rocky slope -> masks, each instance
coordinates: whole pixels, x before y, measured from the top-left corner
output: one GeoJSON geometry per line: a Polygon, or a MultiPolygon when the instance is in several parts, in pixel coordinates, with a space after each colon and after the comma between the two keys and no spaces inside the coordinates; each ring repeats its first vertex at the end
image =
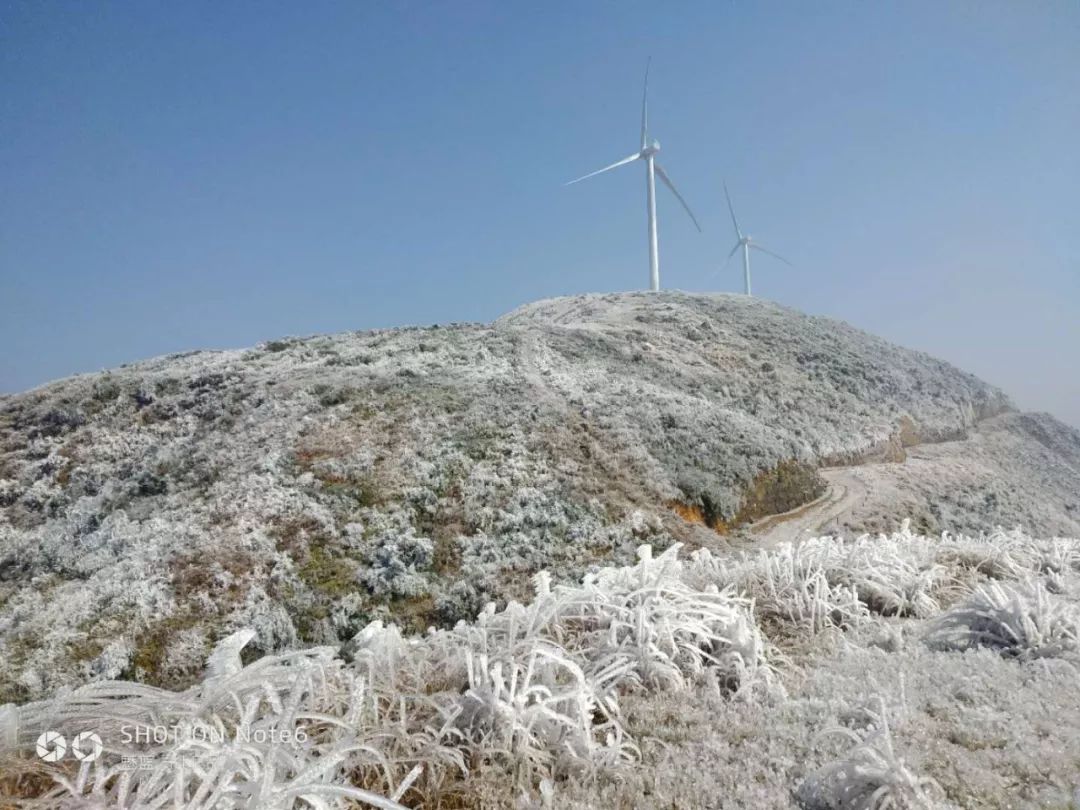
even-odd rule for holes
{"type": "Polygon", "coordinates": [[[122,676],[182,687],[198,673],[215,640],[242,625],[256,630],[252,652],[347,639],[373,618],[388,617],[415,629],[473,616],[488,599],[524,596],[530,573],[545,567],[564,577],[603,562],[626,562],[643,539],[661,547],[675,537],[718,546],[741,525],[812,499],[822,491],[817,466],[893,461],[880,497],[859,507],[865,525],[894,525],[910,513],[926,529],[974,530],[1024,519],[1035,534],[1080,533],[1080,435],[1047,417],[1015,414],[1002,392],[944,363],[843,325],[742,296],[665,293],[586,296],[530,304],[490,325],[412,328],[273,341],[250,350],[172,355],[100,374],[75,377],[0,400],[0,700],[24,700],[85,679],[122,676]]]}

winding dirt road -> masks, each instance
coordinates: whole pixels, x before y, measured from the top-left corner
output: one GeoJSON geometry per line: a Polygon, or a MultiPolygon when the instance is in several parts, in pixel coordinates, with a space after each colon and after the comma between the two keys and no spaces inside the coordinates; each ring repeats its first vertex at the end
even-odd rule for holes
{"type": "Polygon", "coordinates": [[[858,503],[866,498],[870,491],[873,473],[872,464],[855,467],[823,468],[819,472],[828,483],[827,491],[818,499],[788,512],[769,516],[751,525],[750,530],[755,537],[754,548],[770,547],[784,542],[795,542],[805,538],[839,531],[842,520],[858,503]]]}

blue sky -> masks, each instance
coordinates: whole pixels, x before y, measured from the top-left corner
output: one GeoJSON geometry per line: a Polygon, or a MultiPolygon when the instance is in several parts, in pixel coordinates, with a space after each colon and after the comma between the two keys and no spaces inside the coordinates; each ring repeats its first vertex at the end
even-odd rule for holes
{"type": "Polygon", "coordinates": [[[532,299],[572,293],[643,288],[647,283],[643,172],[635,165],[566,189],[561,183],[634,151],[645,57],[652,55],[651,119],[663,163],[705,226],[699,235],[663,188],[659,193],[662,284],[688,290],[739,290],[738,263],[717,274],[733,241],[720,183],[726,177],[744,227],[796,265],[755,261],[755,293],[809,312],[839,317],[902,344],[932,352],[1006,388],[1026,408],[1046,410],[1080,426],[1080,4],[967,1],[958,2],[682,3],[178,3],[0,2],[0,391],[19,391],[50,379],[178,350],[244,346],[278,336],[419,323],[487,320],[532,299]]]}

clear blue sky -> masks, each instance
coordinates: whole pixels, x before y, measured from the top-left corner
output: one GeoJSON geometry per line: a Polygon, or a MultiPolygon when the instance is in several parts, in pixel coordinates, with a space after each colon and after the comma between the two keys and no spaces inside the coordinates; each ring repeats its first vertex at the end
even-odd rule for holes
{"type": "Polygon", "coordinates": [[[62,376],[178,350],[244,346],[278,336],[417,323],[488,320],[528,300],[571,293],[642,288],[647,282],[643,173],[636,165],[566,189],[561,183],[635,150],[645,56],[653,55],[651,118],[664,164],[705,225],[699,236],[665,190],[659,190],[662,283],[687,290],[738,290],[738,265],[716,274],[733,240],[720,186],[727,177],[745,228],[797,266],[757,260],[756,293],[812,313],[839,317],[903,344],[934,353],[1003,386],[1024,405],[1080,424],[1080,9],[1076,2],[816,2],[812,3],[220,2],[0,2],[0,391],[13,392],[62,376]]]}

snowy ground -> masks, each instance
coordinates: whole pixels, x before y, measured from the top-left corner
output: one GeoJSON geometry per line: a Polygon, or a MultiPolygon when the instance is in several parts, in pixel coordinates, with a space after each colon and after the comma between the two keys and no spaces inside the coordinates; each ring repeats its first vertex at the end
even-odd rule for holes
{"type": "Polygon", "coordinates": [[[1039,531],[1077,536],[1080,532],[1080,433],[1044,414],[1007,413],[982,422],[960,439],[908,448],[905,464],[874,465],[870,473],[874,484],[867,496],[848,513],[843,525],[847,530],[886,530],[893,524],[882,517],[894,509],[906,510],[920,528],[933,532],[961,527],[968,531],[991,530],[995,525],[1039,527],[1039,531]]]}

